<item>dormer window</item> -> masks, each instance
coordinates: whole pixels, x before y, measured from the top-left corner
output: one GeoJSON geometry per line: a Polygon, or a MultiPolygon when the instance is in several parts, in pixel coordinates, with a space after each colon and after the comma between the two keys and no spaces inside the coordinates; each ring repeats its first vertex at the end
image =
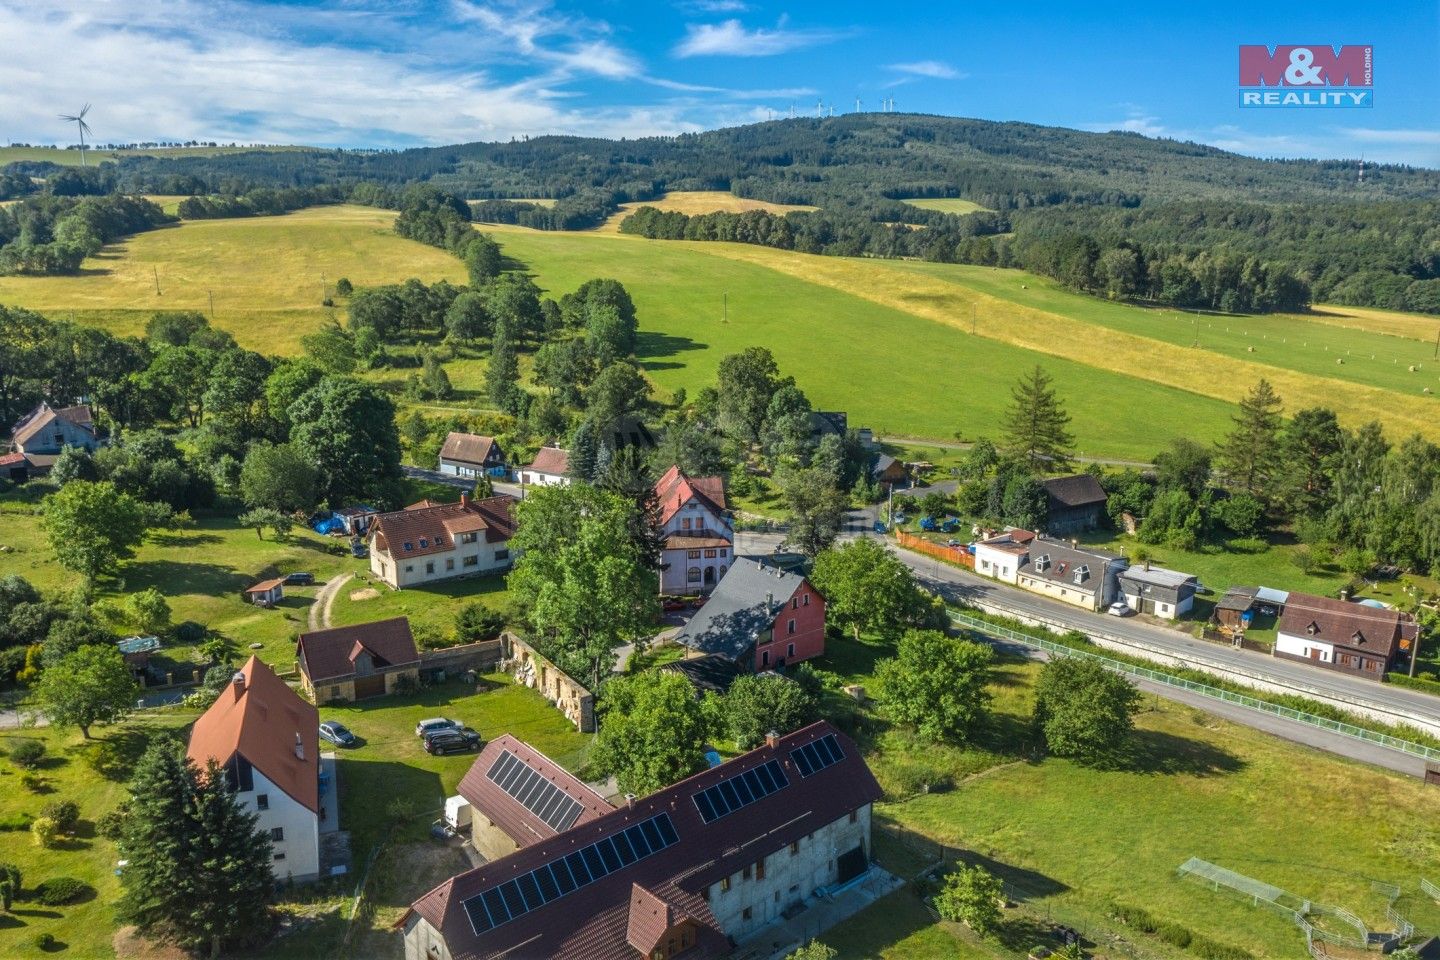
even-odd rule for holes
{"type": "Polygon", "coordinates": [[[1312,621],[1306,628],[1309,635],[1315,635],[1319,632],[1319,628],[1316,622],[1312,621]]]}
{"type": "Polygon", "coordinates": [[[422,549],[426,548],[428,545],[428,539],[423,537],[419,539],[419,544],[422,549]]]}
{"type": "Polygon", "coordinates": [[[1364,645],[1366,641],[1364,634],[1358,631],[1352,635],[1352,641],[1357,645],[1364,645]]]}
{"type": "Polygon", "coordinates": [[[412,542],[407,541],[403,543],[403,547],[404,551],[410,551],[414,549],[412,542]]]}

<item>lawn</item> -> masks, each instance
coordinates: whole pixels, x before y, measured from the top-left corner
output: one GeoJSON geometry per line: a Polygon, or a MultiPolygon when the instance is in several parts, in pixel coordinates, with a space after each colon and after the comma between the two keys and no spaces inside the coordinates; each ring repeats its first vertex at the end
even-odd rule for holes
{"type": "Polygon", "coordinates": [[[837,960],[977,960],[997,955],[974,942],[973,935],[956,925],[935,922],[919,897],[907,887],[887,896],[860,913],[823,934],[817,939],[839,950],[837,960]]]}
{"type": "Polygon", "coordinates": [[[961,215],[977,212],[992,212],[988,209],[973,201],[960,198],[914,198],[903,200],[906,204],[923,209],[961,215]]]}
{"type": "Polygon", "coordinates": [[[1318,322],[1338,325],[1372,333],[1413,339],[1433,344],[1440,318],[1429,315],[1362,307],[1323,304],[1313,306],[1310,318],[1318,322]]]}
{"type": "Polygon", "coordinates": [[[347,277],[358,287],[400,282],[413,275],[431,283],[442,278],[463,283],[466,273],[460,261],[444,251],[398,237],[392,230],[394,212],[351,205],[308,208],[285,216],[193,221],[136,235],[88,259],[77,276],[0,278],[0,303],[23,306],[59,319],[71,317],[125,335],[141,333],[149,316],[159,310],[194,310],[210,314],[212,293],[214,325],[232,332],[241,346],[274,356],[299,353],[301,337],[345,312],[322,306],[338,278],[347,277]]]}
{"type": "Polygon", "coordinates": [[[6,749],[22,738],[41,740],[48,750],[37,772],[45,779],[45,792],[36,793],[20,786],[18,770],[10,760],[0,760],[0,821],[22,814],[37,816],[45,803],[65,798],[79,804],[81,820],[75,836],[47,850],[34,845],[29,830],[0,831],[0,861],[19,865],[27,892],[42,881],[61,876],[73,877],[92,886],[97,894],[71,906],[49,907],[27,900],[18,901],[9,915],[0,914],[0,956],[7,958],[40,958],[48,955],[32,944],[37,935],[49,932],[68,947],[61,955],[87,959],[112,955],[111,940],[115,930],[114,909],[120,886],[114,874],[115,845],[95,835],[95,820],[121,803],[130,769],[152,735],[187,723],[191,716],[161,715],[136,719],[119,726],[97,727],[93,732],[96,740],[87,745],[77,732],[46,729],[0,732],[0,749],[6,749]]]}
{"type": "Polygon", "coordinates": [[[717,212],[740,213],[758,210],[779,214],[800,211],[812,211],[818,208],[812,206],[780,204],[759,200],[738,197],[726,191],[672,191],[655,200],[622,204],[617,212],[609,217],[597,230],[606,233],[618,233],[620,223],[637,209],[646,205],[660,210],[695,215],[717,212]]]}
{"type": "Polygon", "coordinates": [[[477,601],[502,612],[508,608],[508,594],[504,576],[456,579],[404,590],[394,590],[384,583],[371,578],[367,571],[345,585],[332,603],[331,623],[337,627],[407,615],[416,636],[453,637],[455,615],[468,603],[477,601]]]}
{"type": "Polygon", "coordinates": [[[648,375],[664,393],[683,387],[691,393],[712,382],[721,357],[760,344],[774,352],[782,372],[793,376],[818,408],[848,410],[851,424],[871,426],[877,433],[948,438],[958,429],[970,435],[995,434],[1019,372],[1039,362],[1048,369],[1066,400],[1082,450],[1147,460],[1170,436],[1183,433],[1204,440],[1217,439],[1229,425],[1230,403],[993,340],[826,284],[824,275],[807,279],[803,272],[768,268],[780,258],[796,258],[818,270],[869,263],[787,254],[755,247],[495,228],[494,235],[507,255],[528,264],[547,293],[558,296],[594,276],[620,279],[635,300],[641,329],[637,352],[648,375]],[[1116,409],[1145,408],[1150,431],[1115,431],[1116,409]]]}

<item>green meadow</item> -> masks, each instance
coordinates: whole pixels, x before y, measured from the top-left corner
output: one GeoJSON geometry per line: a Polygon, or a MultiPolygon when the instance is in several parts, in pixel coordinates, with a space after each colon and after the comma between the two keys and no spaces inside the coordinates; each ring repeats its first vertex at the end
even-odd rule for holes
{"type": "Polygon", "coordinates": [[[954,214],[966,214],[983,211],[988,212],[988,208],[969,200],[960,198],[916,198],[903,200],[904,203],[918,208],[954,214]]]}

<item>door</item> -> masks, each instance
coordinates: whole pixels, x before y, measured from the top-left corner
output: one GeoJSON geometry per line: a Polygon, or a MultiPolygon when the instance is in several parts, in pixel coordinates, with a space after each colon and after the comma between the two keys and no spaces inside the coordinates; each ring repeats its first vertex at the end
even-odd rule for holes
{"type": "Polygon", "coordinates": [[[385,694],[385,678],[383,674],[376,674],[371,676],[357,677],[355,681],[355,699],[361,699],[385,694]]]}
{"type": "Polygon", "coordinates": [[[707,566],[704,570],[704,585],[708,587],[713,587],[716,581],[714,568],[707,566]]]}
{"type": "Polygon", "coordinates": [[[1145,614],[1155,614],[1155,601],[1148,598],[1141,598],[1141,612],[1145,614]]]}

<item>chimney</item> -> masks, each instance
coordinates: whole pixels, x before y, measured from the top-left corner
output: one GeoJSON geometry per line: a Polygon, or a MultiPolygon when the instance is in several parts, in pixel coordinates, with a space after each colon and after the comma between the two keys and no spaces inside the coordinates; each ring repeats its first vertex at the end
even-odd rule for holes
{"type": "Polygon", "coordinates": [[[633,809],[637,798],[635,794],[631,793],[626,793],[624,796],[625,804],[627,809],[633,809]]]}
{"type": "Polygon", "coordinates": [[[779,736],[778,732],[772,729],[765,734],[765,742],[766,746],[773,749],[778,746],[779,736]]]}
{"type": "Polygon", "coordinates": [[[462,508],[470,506],[470,497],[468,493],[462,492],[460,496],[460,504],[462,508]]]}
{"type": "Polygon", "coordinates": [[[297,730],[295,737],[294,752],[298,760],[305,760],[304,749],[301,735],[297,730]]]}
{"type": "Polygon", "coordinates": [[[232,678],[232,683],[236,699],[238,700],[244,692],[246,683],[246,679],[243,671],[237,671],[232,678]]]}

